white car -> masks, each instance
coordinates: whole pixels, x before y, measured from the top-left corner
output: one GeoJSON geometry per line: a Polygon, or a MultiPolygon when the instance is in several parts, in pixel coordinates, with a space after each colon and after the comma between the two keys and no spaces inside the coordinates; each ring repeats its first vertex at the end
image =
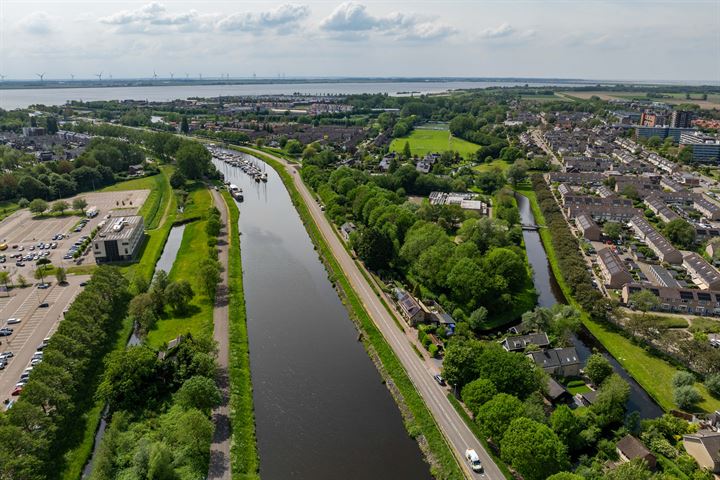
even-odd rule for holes
{"type": "Polygon", "coordinates": [[[19,324],[21,321],[21,319],[19,318],[9,318],[6,323],[6,324],[10,325],[15,324],[19,324]]]}
{"type": "Polygon", "coordinates": [[[482,472],[483,468],[479,458],[475,450],[471,449],[467,449],[465,452],[465,457],[468,461],[472,470],[475,472],[482,472]]]}

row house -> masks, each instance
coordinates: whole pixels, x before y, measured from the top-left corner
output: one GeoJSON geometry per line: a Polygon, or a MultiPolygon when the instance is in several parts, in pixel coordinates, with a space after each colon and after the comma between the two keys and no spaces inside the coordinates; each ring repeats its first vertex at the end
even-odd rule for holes
{"type": "Polygon", "coordinates": [[[647,290],[654,294],[658,298],[659,302],[658,310],[663,311],[681,313],[686,313],[700,315],[720,315],[720,291],[716,291],[681,288],[659,287],[648,284],[632,283],[623,286],[622,293],[622,299],[625,304],[632,306],[631,295],[642,290],[647,290]]]}
{"type": "Polygon", "coordinates": [[[720,290],[720,273],[702,257],[698,254],[694,252],[690,252],[683,257],[683,265],[690,274],[692,275],[694,283],[703,289],[710,290],[720,290]]]}
{"type": "Polygon", "coordinates": [[[662,262],[679,265],[683,260],[682,254],[661,234],[642,216],[638,215],[630,219],[630,225],[636,233],[637,237],[645,242],[649,246],[662,262]]]}
{"type": "Polygon", "coordinates": [[[669,222],[676,219],[681,218],[678,214],[669,208],[663,200],[659,196],[655,195],[648,195],[644,200],[645,205],[647,205],[649,209],[655,213],[655,215],[665,222],[669,222]]]}

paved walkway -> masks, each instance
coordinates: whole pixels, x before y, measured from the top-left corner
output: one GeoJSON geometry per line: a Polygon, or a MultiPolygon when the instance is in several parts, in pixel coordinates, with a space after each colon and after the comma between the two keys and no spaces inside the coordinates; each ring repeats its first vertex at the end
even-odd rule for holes
{"type": "Polygon", "coordinates": [[[283,159],[254,149],[250,149],[260,154],[267,155],[283,164],[292,177],[295,185],[302,196],[315,222],[337,261],[343,269],[352,287],[363,303],[366,310],[398,358],[441,429],[458,460],[467,479],[504,479],[505,477],[447,398],[448,391],[437,384],[432,377],[434,368],[418,357],[408,340],[407,334],[399,329],[396,323],[397,319],[388,312],[347,251],[311,193],[302,181],[296,166],[290,164],[283,159]],[[472,472],[463,457],[466,448],[475,449],[484,466],[485,472],[479,475],[472,472]]]}
{"type": "Polygon", "coordinates": [[[210,456],[208,480],[231,480],[230,448],[231,438],[231,429],[229,415],[229,316],[228,303],[229,299],[228,280],[228,255],[229,241],[228,234],[229,230],[228,221],[229,216],[227,204],[221,194],[215,190],[211,190],[214,202],[221,214],[222,229],[218,238],[217,247],[219,251],[218,259],[223,269],[220,281],[217,287],[215,306],[213,313],[214,328],[213,335],[218,347],[218,354],[217,359],[219,368],[217,382],[222,398],[221,405],[213,410],[212,417],[215,428],[210,450],[210,456]]]}

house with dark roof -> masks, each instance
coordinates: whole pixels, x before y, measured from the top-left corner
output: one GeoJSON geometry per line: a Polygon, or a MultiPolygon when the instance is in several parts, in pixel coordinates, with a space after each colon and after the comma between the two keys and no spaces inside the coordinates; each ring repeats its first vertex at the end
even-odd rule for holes
{"type": "Polygon", "coordinates": [[[583,213],[576,216],[575,219],[575,224],[578,229],[582,234],[585,239],[592,241],[600,241],[602,237],[602,233],[600,228],[590,215],[583,213]]]}
{"type": "Polygon", "coordinates": [[[590,390],[586,392],[578,393],[574,397],[577,405],[586,407],[590,406],[595,403],[597,396],[597,390],[590,390]]]}
{"type": "Polygon", "coordinates": [[[532,352],[528,352],[527,356],[532,360],[548,374],[563,376],[579,376],[582,363],[576,350],[574,347],[567,347],[565,348],[558,348],[532,352]]]}
{"type": "Polygon", "coordinates": [[[426,311],[417,300],[405,291],[400,289],[396,289],[396,297],[398,306],[403,317],[405,318],[409,325],[414,326],[425,321],[426,317],[426,311]]]}
{"type": "Polygon", "coordinates": [[[534,345],[541,348],[547,348],[550,344],[549,340],[545,332],[538,332],[522,335],[517,335],[509,336],[502,341],[502,345],[505,350],[511,352],[516,352],[523,351],[530,345],[534,345]]]}
{"type": "Polygon", "coordinates": [[[711,430],[701,430],[696,433],[683,436],[683,445],[687,453],[694,458],[699,465],[704,468],[715,474],[720,473],[720,432],[715,432],[711,430]]]}
{"type": "Polygon", "coordinates": [[[702,257],[698,254],[694,252],[690,252],[683,257],[683,265],[692,276],[694,282],[699,288],[704,289],[720,290],[720,273],[702,257]]]}
{"type": "Polygon", "coordinates": [[[564,386],[551,377],[547,376],[547,392],[546,397],[551,403],[555,404],[564,403],[568,403],[572,398],[572,396],[564,386]]]}
{"type": "Polygon", "coordinates": [[[647,463],[649,470],[655,470],[657,461],[655,456],[651,453],[639,439],[631,435],[626,435],[616,444],[616,449],[621,462],[628,462],[638,458],[643,460],[647,463]]]}
{"type": "Polygon", "coordinates": [[[610,248],[602,248],[597,254],[598,264],[605,283],[608,287],[615,289],[621,288],[625,284],[633,281],[633,277],[627,270],[624,264],[618,256],[610,248]]]}

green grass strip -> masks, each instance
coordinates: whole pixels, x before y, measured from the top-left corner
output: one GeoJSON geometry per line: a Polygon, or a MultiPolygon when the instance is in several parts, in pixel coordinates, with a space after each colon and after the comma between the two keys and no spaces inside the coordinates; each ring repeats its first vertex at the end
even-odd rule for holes
{"type": "Polygon", "coordinates": [[[242,265],[239,235],[239,209],[227,190],[223,190],[222,194],[229,208],[229,260],[228,271],[230,331],[229,347],[230,361],[229,367],[230,387],[230,416],[232,428],[231,456],[232,468],[232,479],[237,480],[259,480],[259,462],[256,439],[251,372],[250,367],[249,347],[242,273],[242,265]]]}
{"type": "Polygon", "coordinates": [[[295,186],[291,176],[281,163],[265,155],[241,148],[236,149],[258,157],[265,161],[277,171],[283,181],[311,239],[318,249],[329,271],[331,279],[340,287],[342,299],[352,316],[359,324],[364,333],[363,340],[371,355],[375,353],[382,365],[402,396],[404,404],[412,415],[403,417],[406,429],[414,439],[422,435],[427,443],[427,448],[432,459],[431,472],[436,479],[461,479],[465,478],[450,447],[430,412],[397,357],[371,319],[321,234],[299,192],[295,186]]]}

